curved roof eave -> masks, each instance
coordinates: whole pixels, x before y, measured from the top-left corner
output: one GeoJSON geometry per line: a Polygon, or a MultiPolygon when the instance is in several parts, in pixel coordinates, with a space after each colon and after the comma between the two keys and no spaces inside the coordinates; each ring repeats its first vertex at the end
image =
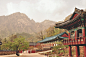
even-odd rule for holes
{"type": "Polygon", "coordinates": [[[58,34],[54,36],[48,37],[42,40],[37,42],[38,43],[40,43],[50,41],[55,39],[66,33],[67,35],[69,35],[65,32],[58,34]]]}
{"type": "Polygon", "coordinates": [[[60,28],[58,27],[63,26],[73,22],[74,21],[78,20],[76,19],[81,15],[79,14],[78,16],[71,20],[68,20],[64,22],[59,24],[59,23],[55,25],[56,28],[60,28]]]}

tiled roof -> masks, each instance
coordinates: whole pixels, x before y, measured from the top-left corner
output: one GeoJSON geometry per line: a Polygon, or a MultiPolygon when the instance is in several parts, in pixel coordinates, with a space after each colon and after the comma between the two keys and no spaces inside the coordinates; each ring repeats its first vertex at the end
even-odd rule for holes
{"type": "Polygon", "coordinates": [[[61,37],[62,35],[66,33],[66,34],[68,33],[65,32],[58,34],[54,36],[48,37],[40,41],[37,42],[40,43],[45,42],[53,40],[57,38],[59,38],[63,39],[68,37],[61,37]]]}

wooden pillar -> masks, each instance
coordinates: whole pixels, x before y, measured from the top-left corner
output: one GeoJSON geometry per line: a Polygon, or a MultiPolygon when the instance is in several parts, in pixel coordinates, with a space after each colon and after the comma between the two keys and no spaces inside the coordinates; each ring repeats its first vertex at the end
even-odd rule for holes
{"type": "Polygon", "coordinates": [[[78,44],[77,35],[77,29],[75,29],[75,43],[78,44]]]}
{"type": "Polygon", "coordinates": [[[84,46],[84,57],[86,57],[86,46],[84,46]]]}
{"type": "Polygon", "coordinates": [[[85,27],[82,27],[82,35],[84,39],[84,44],[86,44],[85,37],[85,27]]]}
{"type": "MultiPolygon", "coordinates": [[[[73,56],[72,55],[71,49],[71,45],[69,45],[69,57],[73,56]]],[[[69,41],[70,43],[70,30],[68,34],[69,41]]]]}
{"type": "MultiPolygon", "coordinates": [[[[69,41],[68,39],[69,43],[66,44],[71,44],[70,43],[70,31],[69,31],[68,35],[69,41]]],[[[64,42],[66,43],[66,41],[64,42]]]]}
{"type": "Polygon", "coordinates": [[[77,39],[77,29],[75,29],[75,39],[77,39]]]}
{"type": "MultiPolygon", "coordinates": [[[[76,57],[79,57],[80,53],[79,46],[75,46],[76,50],[76,57]]],[[[77,29],[75,29],[75,40],[76,44],[78,44],[77,33],[77,29]]]]}
{"type": "Polygon", "coordinates": [[[79,46],[75,46],[76,50],[76,57],[79,57],[80,53],[79,48],[79,46]]]}
{"type": "Polygon", "coordinates": [[[70,40],[70,30],[68,36],[69,38],[70,40]]]}
{"type": "Polygon", "coordinates": [[[85,37],[85,27],[82,27],[82,36],[85,37]]]}
{"type": "Polygon", "coordinates": [[[72,55],[71,49],[71,45],[69,45],[69,57],[73,56],[72,55]]]}

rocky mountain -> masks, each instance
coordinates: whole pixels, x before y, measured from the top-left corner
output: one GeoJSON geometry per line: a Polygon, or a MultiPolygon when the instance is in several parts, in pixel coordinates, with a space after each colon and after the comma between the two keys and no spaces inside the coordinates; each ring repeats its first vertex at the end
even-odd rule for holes
{"type": "Polygon", "coordinates": [[[54,21],[46,20],[40,23],[36,22],[32,19],[31,21],[30,18],[28,18],[24,13],[16,12],[18,13],[14,13],[10,15],[6,16],[0,16],[0,37],[6,37],[12,34],[19,33],[23,33],[24,32],[25,33],[34,34],[40,31],[48,28],[53,25],[55,25],[55,22],[54,21]]]}

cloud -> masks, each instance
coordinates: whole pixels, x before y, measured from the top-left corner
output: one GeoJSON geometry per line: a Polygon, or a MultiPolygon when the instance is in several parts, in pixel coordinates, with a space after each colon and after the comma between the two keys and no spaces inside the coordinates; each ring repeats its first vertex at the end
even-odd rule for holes
{"type": "MultiPolygon", "coordinates": [[[[11,14],[15,12],[19,12],[18,11],[26,14],[29,18],[33,19],[38,22],[45,20],[43,19],[48,19],[53,20],[53,15],[54,13],[53,13],[56,9],[58,11],[61,7],[65,5],[65,3],[61,0],[60,1],[59,3],[59,0],[58,1],[56,0],[41,0],[37,2],[33,2],[35,3],[33,5],[32,1],[22,1],[18,4],[16,4],[12,2],[11,2],[7,4],[8,14],[11,14]],[[57,2],[56,3],[56,1],[57,1],[57,2]]],[[[57,13],[55,13],[55,15],[59,14],[57,13]]]]}
{"type": "Polygon", "coordinates": [[[25,13],[29,18],[33,19],[37,22],[40,22],[46,19],[52,20],[55,21],[63,21],[61,20],[65,19],[65,17],[69,15],[73,12],[75,7],[82,8],[86,8],[85,5],[86,5],[85,0],[74,0],[76,1],[68,0],[27,0],[29,1],[25,0],[23,0],[18,3],[9,2],[7,5],[8,13],[9,14],[13,14],[11,13],[18,12],[25,13]]]}
{"type": "Polygon", "coordinates": [[[19,11],[18,4],[14,4],[11,2],[7,4],[8,14],[11,14],[15,12],[19,11]]]}

